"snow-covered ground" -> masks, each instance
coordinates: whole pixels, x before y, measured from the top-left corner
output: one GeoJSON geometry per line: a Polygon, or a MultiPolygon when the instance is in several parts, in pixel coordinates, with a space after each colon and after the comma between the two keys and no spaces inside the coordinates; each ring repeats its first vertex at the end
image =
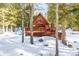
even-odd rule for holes
{"type": "Polygon", "coordinates": [[[70,43],[72,44],[76,54],[77,55],[79,56],[79,31],[67,30],[66,35],[66,40],[70,43]]]}
{"type": "MultiPolygon", "coordinates": [[[[32,46],[30,43],[30,36],[25,36],[25,38],[24,43],[21,43],[22,38],[21,40],[22,36],[17,34],[13,32],[7,32],[3,34],[0,34],[0,56],[54,56],[55,54],[55,39],[56,38],[47,36],[39,37],[33,37],[34,41],[34,43],[32,46]],[[39,42],[39,39],[43,39],[43,42],[39,42]]],[[[77,53],[78,51],[74,48],[78,46],[76,45],[79,44],[79,43],[75,44],[74,42],[73,45],[73,46],[74,47],[70,48],[62,44],[60,40],[59,41],[59,55],[62,56],[75,56],[77,53]]],[[[76,40],[79,39],[78,37],[74,36],[74,37],[73,39],[73,36],[68,36],[66,37],[67,41],[72,43],[71,40],[72,42],[72,38],[74,41],[74,39],[76,40]],[[75,38],[78,38],[76,39],[75,38]]]]}

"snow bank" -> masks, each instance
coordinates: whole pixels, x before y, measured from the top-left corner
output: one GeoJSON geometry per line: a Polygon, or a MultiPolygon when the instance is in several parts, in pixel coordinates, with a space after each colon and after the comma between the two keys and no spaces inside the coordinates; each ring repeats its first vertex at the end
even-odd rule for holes
{"type": "Polygon", "coordinates": [[[70,28],[69,28],[67,29],[66,29],[65,33],[66,31],[66,36],[72,35],[70,34],[74,31],[70,28]]]}
{"type": "MultiPolygon", "coordinates": [[[[54,37],[47,36],[39,37],[33,37],[34,41],[34,45],[31,45],[30,42],[30,36],[25,36],[25,38],[24,43],[21,43],[22,37],[22,35],[18,35],[15,33],[14,33],[9,32],[5,33],[1,35],[0,36],[0,55],[3,56],[54,56],[55,55],[55,51],[56,43],[55,44],[56,40],[54,37]],[[43,39],[44,41],[43,42],[39,42],[39,39],[43,39]]],[[[62,44],[60,40],[58,40],[59,46],[59,51],[60,57],[62,55],[63,56],[68,56],[66,55],[71,56],[74,55],[72,56],[76,55],[73,53],[75,53],[73,48],[70,48],[62,44]]],[[[71,38],[70,36],[69,40],[71,38]]]]}

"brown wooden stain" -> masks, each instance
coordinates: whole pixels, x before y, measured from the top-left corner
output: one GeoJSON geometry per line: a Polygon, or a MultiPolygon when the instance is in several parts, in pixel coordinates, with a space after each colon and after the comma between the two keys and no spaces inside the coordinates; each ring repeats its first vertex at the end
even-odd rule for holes
{"type": "MultiPolygon", "coordinates": [[[[46,19],[41,15],[43,14],[40,14],[36,16],[33,21],[33,35],[36,36],[54,36],[55,38],[55,30],[56,32],[54,25],[53,26],[49,26],[49,24],[46,19]]],[[[30,35],[31,33],[30,28],[28,27],[25,28],[25,33],[26,35],[30,35]]],[[[59,33],[59,39],[62,39],[62,33],[59,33]]]]}

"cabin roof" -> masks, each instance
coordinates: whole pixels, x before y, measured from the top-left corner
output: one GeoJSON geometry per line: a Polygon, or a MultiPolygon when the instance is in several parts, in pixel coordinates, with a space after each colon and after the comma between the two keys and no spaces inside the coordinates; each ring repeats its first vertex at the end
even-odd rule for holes
{"type": "Polygon", "coordinates": [[[33,24],[36,25],[39,21],[45,25],[48,25],[49,24],[42,14],[40,13],[36,16],[35,17],[33,21],[33,24]]]}

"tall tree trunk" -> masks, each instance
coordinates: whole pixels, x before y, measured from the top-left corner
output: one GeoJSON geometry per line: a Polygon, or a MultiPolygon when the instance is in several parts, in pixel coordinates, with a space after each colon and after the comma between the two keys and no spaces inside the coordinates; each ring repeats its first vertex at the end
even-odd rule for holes
{"type": "Polygon", "coordinates": [[[4,22],[5,18],[4,11],[2,11],[3,18],[2,23],[3,23],[2,26],[3,34],[5,31],[5,27],[4,22]]]}
{"type": "Polygon", "coordinates": [[[24,4],[20,4],[21,8],[21,12],[22,20],[22,43],[24,43],[24,13],[25,5],[24,4]]]}
{"type": "Polygon", "coordinates": [[[8,30],[8,24],[6,27],[6,33],[8,30]]]}
{"type": "Polygon", "coordinates": [[[3,34],[5,31],[4,20],[5,19],[3,19],[2,30],[3,28],[3,34]]]}
{"type": "Polygon", "coordinates": [[[31,3],[30,6],[30,29],[31,33],[30,38],[30,43],[33,44],[34,44],[33,39],[33,23],[32,25],[33,21],[33,3],[31,3]]]}
{"type": "Polygon", "coordinates": [[[24,43],[24,17],[22,12],[22,43],[24,43]]]}
{"type": "Polygon", "coordinates": [[[11,24],[11,28],[10,31],[13,32],[13,28],[11,24]]]}
{"type": "Polygon", "coordinates": [[[55,56],[58,56],[59,54],[58,43],[58,19],[59,21],[58,12],[58,7],[59,7],[57,2],[56,7],[56,52],[55,56]]]}

